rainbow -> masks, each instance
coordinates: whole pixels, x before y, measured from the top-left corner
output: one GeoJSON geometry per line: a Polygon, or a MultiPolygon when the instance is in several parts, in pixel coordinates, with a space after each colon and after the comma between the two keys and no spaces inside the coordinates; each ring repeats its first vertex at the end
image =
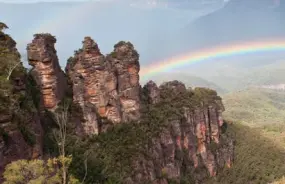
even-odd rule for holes
{"type": "Polygon", "coordinates": [[[168,59],[162,61],[154,62],[148,66],[141,68],[140,72],[140,76],[144,79],[146,79],[161,72],[162,72],[178,68],[208,60],[214,60],[232,56],[245,55],[253,53],[267,52],[278,51],[285,51],[285,42],[284,37],[283,39],[275,40],[256,41],[246,42],[239,42],[232,44],[218,46],[206,49],[199,50],[195,52],[191,52],[184,55],[168,59]]]}

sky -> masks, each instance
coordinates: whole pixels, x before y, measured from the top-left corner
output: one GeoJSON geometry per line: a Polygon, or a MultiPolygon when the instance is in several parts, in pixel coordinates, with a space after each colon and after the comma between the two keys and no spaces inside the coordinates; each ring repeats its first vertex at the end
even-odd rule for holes
{"type": "MultiPolygon", "coordinates": [[[[71,1],[76,2],[92,1],[108,1],[106,0],[0,0],[0,2],[11,3],[28,3],[43,2],[73,2],[71,1]]],[[[227,2],[231,0],[229,0],[224,0],[224,2],[227,2]]]]}
{"type": "MultiPolygon", "coordinates": [[[[47,4],[11,5],[0,6],[1,17],[1,21],[5,22],[10,28],[6,31],[17,41],[17,46],[21,53],[25,53],[26,45],[33,39],[33,34],[38,33],[48,32],[56,36],[57,40],[56,47],[60,60],[60,65],[65,66],[66,61],[73,53],[73,51],[81,47],[81,42],[85,36],[90,36],[97,41],[102,52],[106,54],[113,50],[113,45],[121,40],[131,41],[139,52],[141,56],[141,62],[146,63],[155,60],[162,55],[177,46],[174,44],[166,44],[160,45],[161,53],[155,49],[159,43],[166,42],[166,38],[175,35],[175,33],[195,19],[211,11],[217,9],[217,7],[207,7],[204,9],[196,9],[191,11],[179,9],[145,9],[140,6],[130,7],[118,3],[112,4],[96,2],[85,4],[75,4],[70,3],[62,4],[53,3],[47,4]]],[[[6,0],[10,2],[18,2],[21,0],[6,0]]],[[[31,2],[34,0],[25,0],[25,2],[31,2]]],[[[108,0],[101,0],[105,2],[108,0]]]]}
{"type": "Polygon", "coordinates": [[[81,2],[79,1],[83,2],[87,0],[0,0],[0,2],[9,3],[28,3],[43,2],[62,2],[67,1],[71,2],[69,1],[79,2],[81,2]]]}
{"type": "MultiPolygon", "coordinates": [[[[140,63],[142,67],[157,62],[184,54],[192,51],[189,45],[193,43],[202,43],[207,47],[209,42],[216,42],[222,40],[230,40],[234,37],[238,38],[266,33],[270,35],[279,30],[285,30],[281,26],[279,18],[267,16],[264,16],[262,12],[255,15],[248,12],[234,15],[232,9],[228,11],[218,11],[223,7],[220,0],[215,0],[216,4],[193,8],[189,6],[164,8],[160,7],[152,8],[146,8],[142,6],[131,6],[121,3],[124,0],[113,0],[114,3],[102,3],[94,0],[87,3],[71,3],[21,4],[0,4],[0,9],[1,15],[0,20],[7,24],[9,28],[6,32],[12,36],[17,43],[17,47],[22,55],[25,66],[29,68],[26,58],[26,45],[31,42],[35,33],[50,33],[57,38],[56,48],[59,59],[60,65],[64,68],[69,57],[73,55],[74,51],[82,47],[82,41],[85,36],[90,36],[97,42],[102,53],[107,54],[113,50],[113,45],[122,40],[132,42],[136,49],[140,55],[140,63]],[[267,21],[272,23],[264,26],[263,22],[267,21]],[[208,14],[217,10],[217,12],[209,16],[208,14]]],[[[224,65],[224,62],[213,62],[210,68],[207,62],[176,69],[178,71],[211,77],[216,69],[224,65]]],[[[0,2],[15,2],[19,3],[24,1],[18,0],[0,0],[0,2]]],[[[231,70],[225,69],[221,70],[228,70],[221,73],[231,73],[231,70]]],[[[34,0],[25,0],[25,2],[31,2],[34,0]]],[[[250,0],[258,2],[261,0],[250,0]]],[[[140,2],[148,1],[141,0],[140,2]]]]}

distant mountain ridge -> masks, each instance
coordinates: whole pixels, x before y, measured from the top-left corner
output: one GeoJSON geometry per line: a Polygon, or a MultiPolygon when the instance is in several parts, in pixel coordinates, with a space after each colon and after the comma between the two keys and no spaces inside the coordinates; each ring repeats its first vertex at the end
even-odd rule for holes
{"type": "Polygon", "coordinates": [[[222,8],[214,12],[201,17],[191,23],[182,30],[185,38],[185,47],[189,48],[196,47],[200,47],[236,41],[247,40],[245,41],[252,40],[270,38],[276,38],[285,37],[284,16],[285,18],[284,4],[280,3],[276,4],[276,2],[271,0],[231,0],[222,8]]]}
{"type": "Polygon", "coordinates": [[[186,9],[186,8],[190,9],[201,8],[205,6],[214,6],[219,5],[221,6],[225,4],[225,1],[223,0],[199,0],[201,1],[193,0],[137,0],[136,3],[152,5],[153,6],[160,6],[176,8],[181,8],[186,9]]]}
{"type": "Polygon", "coordinates": [[[224,88],[223,88],[220,86],[201,77],[194,76],[194,75],[178,73],[173,72],[171,73],[163,73],[159,75],[153,77],[153,80],[159,84],[161,84],[164,82],[171,80],[178,80],[184,83],[188,87],[194,88],[197,87],[203,87],[213,89],[217,91],[219,95],[220,94],[223,94],[229,92],[224,88]]]}
{"type": "Polygon", "coordinates": [[[285,91],[285,84],[284,83],[282,84],[269,85],[265,85],[257,86],[260,88],[270,89],[274,90],[278,90],[285,91]]]}
{"type": "Polygon", "coordinates": [[[259,9],[265,9],[273,7],[280,6],[281,5],[280,1],[272,0],[232,0],[226,5],[225,6],[225,10],[234,9],[232,8],[242,10],[248,9],[250,10],[259,9]]]}

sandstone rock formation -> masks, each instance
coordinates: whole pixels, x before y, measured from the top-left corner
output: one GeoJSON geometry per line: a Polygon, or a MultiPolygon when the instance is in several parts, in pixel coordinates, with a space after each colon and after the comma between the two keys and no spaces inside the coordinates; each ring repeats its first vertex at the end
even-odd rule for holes
{"type": "MultiPolygon", "coordinates": [[[[105,57],[100,51],[97,44],[89,37],[85,37],[83,44],[83,48],[76,51],[74,57],[70,58],[66,68],[66,72],[69,78],[73,91],[73,101],[78,105],[82,112],[83,120],[78,123],[82,125],[84,133],[88,135],[97,134],[106,130],[104,123],[107,119],[111,122],[112,126],[118,123],[136,121],[142,123],[158,123],[156,122],[147,122],[151,117],[146,118],[147,114],[151,114],[153,110],[160,114],[156,118],[163,118],[164,123],[158,129],[158,134],[148,134],[145,136],[150,136],[150,143],[147,143],[146,155],[150,155],[149,157],[143,156],[136,157],[132,162],[132,171],[124,182],[127,183],[142,183],[151,181],[154,183],[168,183],[169,179],[175,180],[179,180],[186,174],[192,177],[193,182],[200,182],[209,176],[215,176],[219,170],[225,166],[231,167],[233,160],[233,153],[234,149],[233,140],[226,135],[222,134],[222,130],[225,126],[221,115],[224,109],[221,99],[215,91],[203,88],[187,89],[184,84],[178,81],[167,82],[158,87],[153,81],[148,82],[142,90],[139,84],[139,56],[130,42],[120,42],[114,46],[114,51],[105,57]]],[[[152,128],[147,128],[150,132],[152,128]]]]}
{"type": "Polygon", "coordinates": [[[117,85],[117,89],[121,106],[122,120],[126,122],[127,121],[138,120],[140,117],[140,97],[139,72],[140,68],[139,61],[139,55],[130,42],[122,42],[124,41],[118,43],[114,46],[114,50],[111,54],[107,56],[107,60],[114,66],[117,77],[118,84],[117,85]]]}
{"type": "Polygon", "coordinates": [[[158,86],[153,81],[149,81],[144,87],[146,90],[147,91],[148,103],[153,104],[157,104],[160,100],[160,92],[158,86]]]}
{"type": "Polygon", "coordinates": [[[33,67],[31,72],[37,83],[40,88],[42,95],[42,99],[44,108],[48,109],[52,109],[56,107],[57,103],[64,97],[66,88],[66,81],[65,76],[59,65],[58,59],[54,45],[56,42],[56,38],[49,34],[35,34],[32,43],[28,44],[27,49],[27,53],[29,64],[33,67]]]}
{"type": "Polygon", "coordinates": [[[42,148],[43,144],[42,143],[43,133],[39,117],[36,110],[35,111],[31,110],[33,107],[32,97],[27,88],[27,77],[24,68],[20,62],[20,55],[16,48],[16,42],[11,37],[0,30],[0,78],[0,119],[0,183],[2,183],[2,174],[6,165],[11,162],[20,159],[27,159],[38,158],[43,155],[42,148]],[[7,80],[5,70],[12,66],[16,66],[13,71],[9,80],[7,80]]]}
{"type": "Polygon", "coordinates": [[[66,71],[71,81],[73,89],[73,101],[80,106],[83,113],[83,125],[84,133],[89,134],[98,134],[100,130],[99,123],[99,118],[105,118],[115,123],[121,122],[121,118],[120,109],[118,101],[118,97],[116,88],[117,84],[117,79],[115,75],[114,69],[105,60],[105,56],[101,54],[97,44],[89,37],[85,37],[83,43],[83,48],[74,54],[75,55],[66,66],[66,71]]]}
{"type": "Polygon", "coordinates": [[[39,118],[37,115],[30,115],[28,121],[29,121],[27,126],[29,127],[29,131],[33,133],[35,137],[29,141],[34,141],[32,144],[28,142],[27,137],[25,137],[19,128],[12,124],[10,119],[3,119],[0,121],[0,125],[4,134],[4,135],[0,136],[0,174],[2,174],[6,165],[13,161],[21,159],[33,159],[40,158],[43,154],[42,145],[43,147],[43,133],[39,118]]]}
{"type": "MultiPolygon", "coordinates": [[[[0,168],[0,173],[3,172],[4,166],[12,160],[37,158],[42,156],[42,144],[43,132],[38,111],[47,110],[52,111],[56,109],[57,105],[64,97],[71,98],[65,93],[68,89],[67,82],[69,82],[73,103],[70,124],[75,123],[77,133],[81,136],[99,134],[105,136],[116,144],[110,147],[112,151],[117,143],[128,144],[126,150],[138,151],[128,154],[130,164],[126,166],[125,162],[119,163],[123,156],[118,148],[115,153],[120,155],[120,159],[111,155],[111,161],[105,158],[106,154],[110,154],[110,149],[99,157],[103,157],[102,164],[106,161],[115,165],[115,169],[123,167],[130,168],[130,172],[118,173],[124,175],[124,183],[133,184],[137,183],[170,184],[172,180],[179,181],[186,177],[188,183],[200,183],[209,176],[215,176],[224,166],[231,167],[233,161],[234,141],[224,133],[225,125],[222,116],[224,109],[221,99],[215,91],[203,88],[187,89],[184,84],[178,81],[167,82],[158,87],[153,81],[148,82],[142,89],[139,83],[139,55],[130,42],[120,42],[115,45],[113,51],[105,57],[100,51],[96,42],[89,37],[84,38],[82,49],[75,52],[74,56],[69,59],[66,68],[67,79],[59,65],[54,46],[56,39],[48,34],[37,34],[27,48],[29,64],[33,66],[31,73],[40,90],[41,103],[39,109],[33,111],[25,109],[19,105],[20,111],[16,108],[12,111],[0,108],[0,168]],[[29,143],[25,134],[26,129],[22,129],[18,125],[11,123],[16,111],[34,135],[33,141],[29,143]],[[121,123],[129,123],[119,127],[129,127],[131,133],[126,135],[126,131],[117,131],[123,134],[119,139],[107,137],[113,130],[107,131],[109,126],[114,126],[121,123]],[[124,140],[127,135],[138,137],[133,143],[131,139],[124,140]],[[139,128],[138,135],[135,128],[139,128]]],[[[27,80],[26,75],[20,75],[11,79],[14,94],[20,93],[29,97],[31,96],[26,86],[27,80]]],[[[90,147],[100,148],[100,142],[96,142],[93,146],[90,140],[90,147]]],[[[9,42],[12,46],[9,50],[15,52],[15,42],[9,42]]],[[[107,166],[106,174],[111,167],[111,176],[114,167],[107,166]]],[[[108,142],[103,142],[103,147],[107,147],[108,142]]],[[[92,159],[97,159],[95,154],[92,159]]],[[[0,33],[0,43],[2,38],[0,33]]]]}
{"type": "MultiPolygon", "coordinates": [[[[163,183],[167,184],[170,179],[180,181],[185,174],[189,175],[187,182],[199,183],[209,175],[214,177],[223,166],[231,167],[233,161],[234,145],[232,139],[222,134],[221,130],[224,123],[220,113],[225,110],[220,100],[214,92],[211,96],[211,101],[194,107],[194,104],[187,106],[187,104],[180,104],[184,106],[182,117],[173,115],[171,119],[166,119],[168,125],[162,129],[159,137],[152,138],[151,145],[148,151],[151,158],[142,157],[136,160],[133,167],[135,168],[133,172],[134,176],[127,179],[126,183],[142,183],[146,181],[153,181],[152,183],[158,184],[163,183]]],[[[163,95],[159,95],[166,89],[170,90],[174,97],[176,92],[178,96],[188,92],[183,84],[177,81],[168,82],[163,84],[158,88],[154,82],[150,81],[144,88],[146,91],[149,101],[153,104],[159,104],[163,95]]],[[[192,98],[199,98],[195,96],[192,98]]]]}
{"type": "Polygon", "coordinates": [[[106,57],[101,54],[97,44],[89,37],[85,37],[83,43],[83,48],[76,52],[74,57],[70,59],[66,67],[66,71],[72,84],[73,92],[73,101],[80,106],[82,111],[84,120],[83,125],[84,132],[89,135],[92,134],[97,134],[105,129],[102,119],[106,119],[115,124],[139,119],[139,91],[140,87],[138,74],[139,70],[138,55],[130,43],[121,42],[115,46],[114,52],[106,57]],[[93,108],[92,107],[96,109],[96,114],[87,109],[93,108]],[[90,106],[87,108],[87,103],[90,106]]]}

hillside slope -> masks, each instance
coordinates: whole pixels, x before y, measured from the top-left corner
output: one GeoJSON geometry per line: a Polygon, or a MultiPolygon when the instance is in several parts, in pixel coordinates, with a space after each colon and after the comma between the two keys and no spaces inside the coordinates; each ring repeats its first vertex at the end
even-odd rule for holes
{"type": "Polygon", "coordinates": [[[233,135],[236,141],[235,150],[235,161],[232,169],[221,172],[215,180],[210,180],[208,184],[216,184],[220,183],[225,184],[233,184],[254,183],[266,184],[272,182],[280,182],[284,181],[285,169],[284,165],[285,141],[284,143],[285,135],[285,105],[284,92],[278,92],[273,90],[255,89],[250,89],[223,95],[223,99],[226,109],[224,115],[226,118],[231,120],[228,126],[228,133],[233,135]]]}
{"type": "Polygon", "coordinates": [[[185,31],[185,37],[188,33],[188,41],[191,40],[190,45],[196,44],[201,46],[204,45],[208,45],[219,44],[224,42],[228,42],[244,40],[250,40],[263,38],[284,37],[284,24],[282,24],[282,18],[284,15],[284,11],[277,11],[276,6],[274,9],[274,3],[270,0],[231,0],[225,7],[221,9],[197,19],[194,23],[190,23],[183,31],[185,31]]]}
{"type": "Polygon", "coordinates": [[[284,164],[285,160],[284,156],[285,152],[285,147],[284,140],[285,136],[284,131],[282,134],[271,131],[264,130],[263,128],[256,128],[250,127],[236,122],[227,126],[229,133],[235,137],[236,144],[235,145],[235,153],[234,164],[231,169],[226,169],[217,176],[217,178],[211,180],[206,184],[242,184],[246,183],[255,184],[267,184],[271,182],[279,181],[285,174],[285,168],[284,164]]]}
{"type": "MultiPolygon", "coordinates": [[[[206,70],[208,75],[203,76],[203,78],[219,86],[221,86],[228,91],[232,91],[233,92],[239,90],[244,90],[249,87],[265,85],[273,85],[285,83],[285,67],[284,62],[285,56],[278,56],[281,58],[278,60],[268,58],[264,58],[260,60],[249,57],[243,61],[243,58],[237,61],[223,61],[219,62],[220,65],[215,64],[212,68],[207,70],[206,66],[200,67],[200,71],[206,70]]],[[[201,74],[193,72],[194,75],[200,76],[201,74]]]]}
{"type": "Polygon", "coordinates": [[[252,124],[273,123],[279,123],[284,122],[285,118],[285,92],[280,92],[273,90],[262,89],[252,88],[248,89],[230,93],[223,96],[223,101],[227,110],[225,111],[224,116],[228,119],[235,121],[239,121],[248,123],[252,124]]]}

